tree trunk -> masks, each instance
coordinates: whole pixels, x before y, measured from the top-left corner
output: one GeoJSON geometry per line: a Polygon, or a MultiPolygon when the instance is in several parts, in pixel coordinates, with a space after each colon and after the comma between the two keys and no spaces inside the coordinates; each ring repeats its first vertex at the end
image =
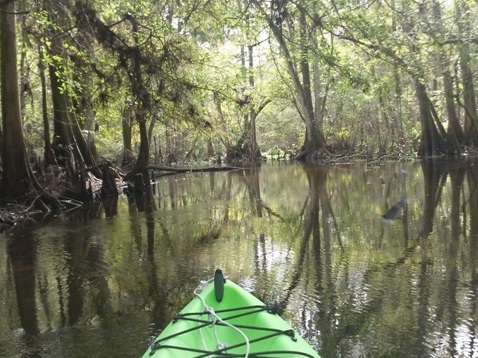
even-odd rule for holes
{"type": "Polygon", "coordinates": [[[2,144],[2,164],[3,168],[2,177],[2,183],[0,195],[4,197],[15,198],[22,197],[37,185],[34,178],[27,158],[20,107],[20,99],[18,85],[16,34],[15,4],[13,0],[4,0],[0,2],[0,20],[1,42],[0,46],[1,92],[3,137],[2,144]]]}
{"type": "Polygon", "coordinates": [[[445,97],[446,107],[448,117],[448,121],[447,136],[450,142],[455,149],[455,154],[461,154],[463,150],[462,151],[462,146],[465,140],[464,135],[456,110],[454,98],[453,85],[453,80],[451,75],[448,69],[443,71],[443,77],[445,97]]]}
{"type": "MultiPolygon", "coordinates": [[[[84,138],[85,144],[85,153],[83,153],[87,165],[94,166],[98,159],[98,154],[95,137],[96,129],[96,125],[93,96],[92,92],[95,85],[94,80],[89,61],[84,59],[84,56],[73,55],[71,58],[76,66],[75,77],[75,82],[79,83],[80,87],[76,92],[74,98],[76,97],[75,108],[78,120],[82,120],[81,129],[85,130],[86,134],[84,138]]],[[[87,51],[86,55],[90,55],[92,50],[87,50],[91,48],[89,43],[92,39],[87,34],[80,31],[76,39],[76,45],[78,48],[78,52],[87,51]]]]}
{"type": "MultiPolygon", "coordinates": [[[[402,86],[401,73],[398,64],[395,63],[393,67],[393,71],[395,90],[396,112],[393,116],[394,121],[394,125],[398,134],[398,138],[399,152],[402,153],[404,149],[405,143],[405,139],[403,126],[402,103],[402,86]]],[[[391,23],[393,33],[397,32],[397,16],[398,12],[396,6],[396,0],[391,0],[391,8],[393,9],[392,24],[391,23]]]]}
{"type": "MultiPolygon", "coordinates": [[[[79,124],[73,110],[74,106],[71,97],[71,89],[68,88],[67,81],[66,56],[64,42],[63,38],[56,33],[57,29],[52,25],[48,30],[52,39],[50,49],[51,61],[49,65],[49,69],[54,116],[53,117],[54,123],[53,130],[54,134],[52,145],[58,164],[67,169],[72,170],[71,175],[77,174],[74,172],[86,166],[97,168],[95,160],[81,132],[79,124]],[[74,169],[78,164],[80,168],[74,169]]],[[[59,23],[67,27],[65,10],[63,4],[51,0],[45,2],[46,9],[50,15],[50,21],[53,23],[59,23]]],[[[94,174],[100,177],[101,173],[95,168],[94,174]]],[[[81,71],[78,67],[75,71],[81,71]]]]}
{"type": "MultiPolygon", "coordinates": [[[[261,152],[257,140],[257,130],[256,123],[257,113],[255,112],[253,104],[251,104],[248,115],[249,117],[249,130],[250,152],[250,157],[251,161],[256,162],[261,161],[261,152]]],[[[248,78],[250,90],[255,87],[254,72],[253,45],[248,45],[248,68],[249,74],[248,78]]]]}
{"type": "Polygon", "coordinates": [[[95,128],[96,124],[94,112],[94,107],[91,93],[91,89],[94,84],[91,73],[89,69],[84,69],[86,63],[82,63],[78,58],[75,58],[76,71],[78,71],[77,77],[75,81],[81,85],[80,89],[74,98],[78,99],[74,101],[75,117],[80,119],[81,123],[79,122],[80,129],[83,129],[86,135],[83,137],[85,142],[85,147],[83,155],[88,166],[94,165],[98,159],[98,155],[95,138],[95,128]]]}
{"type": "Polygon", "coordinates": [[[45,66],[44,55],[42,47],[39,44],[38,48],[39,56],[39,73],[41,84],[41,93],[42,111],[43,131],[44,153],[44,167],[56,164],[55,158],[52,147],[50,132],[50,125],[48,115],[47,85],[47,82],[45,72],[45,66]]]}
{"type": "MultiPolygon", "coordinates": [[[[70,168],[73,166],[72,153],[70,146],[73,142],[73,138],[71,130],[69,115],[68,103],[65,84],[61,75],[62,64],[60,59],[63,58],[63,42],[61,37],[56,34],[57,30],[52,23],[46,30],[47,36],[53,39],[48,49],[51,60],[48,67],[53,108],[53,136],[52,147],[56,158],[61,166],[70,168]]],[[[50,22],[55,23],[64,23],[67,18],[60,5],[52,0],[48,0],[44,2],[45,9],[48,13],[50,22]]]]}
{"type": "Polygon", "coordinates": [[[465,123],[464,127],[467,144],[474,147],[478,147],[478,118],[473,79],[473,72],[470,65],[471,60],[470,47],[468,43],[465,39],[472,36],[469,30],[470,26],[470,20],[469,16],[470,10],[463,0],[456,0],[455,4],[458,30],[460,40],[464,40],[459,43],[459,50],[460,66],[462,74],[463,94],[463,102],[465,113],[465,123]]]}
{"type": "Polygon", "coordinates": [[[52,100],[53,106],[53,139],[52,146],[59,164],[63,167],[73,167],[72,149],[69,145],[74,142],[70,124],[69,113],[66,96],[66,93],[61,91],[61,80],[58,75],[57,66],[51,64],[49,67],[52,100]]]}
{"type": "Polygon", "coordinates": [[[309,58],[310,52],[307,28],[306,17],[304,11],[300,11],[300,71],[302,79],[301,94],[299,101],[302,105],[303,110],[302,114],[306,124],[306,135],[305,142],[306,160],[315,160],[316,158],[325,147],[325,138],[320,128],[320,124],[317,122],[316,111],[320,109],[316,106],[320,104],[317,102],[314,110],[314,103],[312,97],[312,88],[309,58]]]}
{"type": "Polygon", "coordinates": [[[148,175],[147,168],[149,161],[149,151],[150,151],[148,130],[146,121],[151,110],[152,102],[149,92],[144,82],[141,66],[142,65],[140,48],[137,34],[138,30],[138,25],[136,21],[133,17],[127,17],[132,26],[132,34],[136,46],[131,48],[132,54],[132,67],[130,73],[130,79],[132,90],[132,95],[137,99],[138,103],[135,115],[137,123],[138,121],[140,132],[140,148],[137,160],[132,170],[128,172],[124,179],[127,180],[131,180],[136,174],[141,173],[147,182],[149,177],[148,175]]]}
{"type": "Polygon", "coordinates": [[[312,69],[313,69],[313,79],[314,87],[313,85],[314,92],[315,114],[315,122],[316,120],[318,130],[323,133],[323,119],[324,121],[323,111],[325,107],[326,99],[325,91],[324,87],[321,82],[322,80],[320,73],[320,68],[318,60],[318,55],[314,53],[312,69]]]}
{"type": "MultiPolygon", "coordinates": [[[[255,110],[254,108],[257,104],[249,93],[241,101],[246,108],[243,118],[243,130],[241,136],[235,145],[227,148],[226,159],[227,162],[240,162],[245,161],[254,163],[261,161],[261,153],[257,141],[256,119],[258,115],[269,101],[267,100],[259,105],[259,109],[255,110]]],[[[249,45],[247,48],[247,62],[245,47],[242,45],[241,53],[242,72],[244,79],[248,84],[248,88],[252,91],[255,87],[254,74],[253,46],[249,45]]]]}
{"type": "MultiPolygon", "coordinates": [[[[53,101],[54,117],[54,137],[52,146],[59,164],[65,168],[72,169],[75,163],[83,166],[96,167],[96,162],[81,131],[79,124],[74,114],[71,110],[72,106],[72,102],[67,91],[62,89],[64,86],[60,71],[61,66],[55,63],[49,66],[51,85],[51,92],[53,101]]],[[[94,174],[100,178],[101,174],[98,170],[94,170],[94,174]]]]}
{"type": "MultiPolygon", "coordinates": [[[[320,158],[326,148],[326,142],[324,134],[320,128],[315,111],[320,109],[317,102],[315,110],[312,98],[311,86],[310,65],[308,59],[310,52],[309,35],[307,31],[306,14],[304,9],[301,10],[299,29],[300,29],[299,37],[300,35],[299,53],[295,54],[300,57],[299,70],[297,67],[282,28],[283,24],[276,21],[263,7],[261,1],[253,0],[253,4],[266,16],[271,30],[278,43],[285,61],[288,73],[291,79],[295,94],[297,106],[300,114],[305,124],[305,135],[303,151],[297,158],[309,161],[314,161],[320,158]]],[[[285,11],[285,9],[275,9],[276,12],[280,12],[285,11]]]]}
{"type": "MultiPolygon", "coordinates": [[[[437,66],[442,75],[445,100],[445,105],[447,113],[448,119],[447,138],[454,153],[459,155],[463,151],[462,146],[464,143],[464,134],[457,115],[455,104],[453,86],[453,79],[450,70],[450,62],[449,57],[443,48],[440,48],[439,52],[437,55],[437,66]]],[[[445,36],[446,31],[443,26],[442,12],[441,5],[437,0],[433,0],[433,14],[436,21],[433,26],[436,28],[436,33],[445,36]]]]}
{"type": "Polygon", "coordinates": [[[136,174],[140,173],[144,175],[147,174],[146,168],[149,164],[149,141],[147,128],[145,120],[139,120],[140,138],[140,147],[139,151],[138,158],[133,168],[124,178],[124,180],[132,180],[136,174]]]}
{"type": "Polygon", "coordinates": [[[443,128],[436,128],[439,122],[433,117],[437,115],[428,96],[425,85],[417,78],[415,81],[415,87],[416,95],[419,107],[419,111],[421,127],[421,140],[420,147],[418,151],[419,156],[425,157],[429,157],[446,154],[448,151],[448,146],[443,136],[444,130],[443,128]]]}
{"type": "Polygon", "coordinates": [[[401,154],[404,150],[405,144],[405,138],[403,126],[402,103],[402,86],[401,75],[398,66],[395,65],[393,70],[395,83],[395,93],[396,105],[397,109],[395,114],[393,115],[394,121],[394,125],[398,134],[398,139],[399,151],[401,154]]]}
{"type": "Polygon", "coordinates": [[[132,163],[133,159],[132,142],[132,124],[133,126],[132,110],[130,106],[122,111],[122,127],[123,149],[123,153],[122,166],[124,167],[128,166],[132,163]]]}

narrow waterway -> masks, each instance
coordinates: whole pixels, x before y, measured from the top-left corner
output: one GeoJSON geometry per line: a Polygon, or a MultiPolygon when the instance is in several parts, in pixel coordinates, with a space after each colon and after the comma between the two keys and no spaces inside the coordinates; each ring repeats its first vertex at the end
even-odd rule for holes
{"type": "Polygon", "coordinates": [[[198,283],[211,277],[216,267],[264,301],[280,303],[284,310],[283,317],[325,357],[478,357],[478,165],[471,161],[452,160],[405,163],[392,162],[372,164],[359,163],[331,168],[287,163],[264,164],[261,168],[162,177],[154,187],[152,196],[111,199],[68,216],[64,214],[49,224],[32,224],[30,228],[0,234],[0,357],[141,357],[151,340],[190,299],[198,283]]]}

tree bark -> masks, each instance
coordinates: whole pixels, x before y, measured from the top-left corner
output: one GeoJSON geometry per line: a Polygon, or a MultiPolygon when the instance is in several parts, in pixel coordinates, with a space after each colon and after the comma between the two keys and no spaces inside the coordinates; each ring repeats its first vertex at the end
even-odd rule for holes
{"type": "Polygon", "coordinates": [[[418,151],[419,156],[425,157],[429,157],[446,154],[448,151],[448,147],[446,141],[443,136],[444,130],[442,127],[441,130],[437,129],[435,118],[436,113],[426,91],[426,87],[419,79],[415,79],[415,87],[416,95],[419,107],[419,113],[421,125],[421,140],[420,147],[418,151]]]}
{"type": "Polygon", "coordinates": [[[75,111],[74,113],[79,120],[77,121],[79,125],[80,129],[84,130],[85,136],[81,133],[85,141],[84,156],[87,165],[94,165],[98,158],[98,154],[96,146],[95,135],[95,130],[96,124],[94,110],[94,106],[91,93],[91,89],[93,85],[93,80],[91,72],[89,68],[85,69],[86,64],[76,57],[74,59],[77,73],[75,77],[75,82],[79,83],[80,89],[73,98],[78,99],[73,101],[75,111]]]}
{"type": "MultiPolygon", "coordinates": [[[[474,87],[473,72],[470,65],[471,60],[469,43],[466,41],[461,41],[459,47],[459,59],[462,76],[463,92],[463,102],[465,113],[465,123],[464,127],[466,139],[466,144],[474,147],[478,147],[478,113],[476,105],[475,92],[474,87]]],[[[460,40],[469,35],[470,20],[469,15],[470,10],[462,0],[456,0],[455,5],[458,29],[460,40]]]]}
{"type": "Polygon", "coordinates": [[[1,56],[0,60],[1,80],[2,126],[3,130],[2,147],[2,164],[3,168],[0,195],[4,197],[13,198],[21,197],[28,193],[36,184],[27,158],[20,107],[20,98],[18,84],[15,5],[14,0],[4,0],[0,2],[0,23],[1,39],[0,50],[1,56]]]}
{"type": "Polygon", "coordinates": [[[132,163],[133,159],[132,152],[133,154],[132,147],[132,124],[133,126],[132,110],[130,106],[122,111],[122,127],[123,149],[123,153],[122,166],[124,167],[128,166],[132,163]]]}
{"type": "Polygon", "coordinates": [[[52,146],[59,164],[63,167],[73,167],[73,153],[70,144],[73,143],[73,137],[70,124],[69,113],[66,96],[66,93],[61,91],[62,82],[57,71],[58,66],[51,64],[49,68],[51,93],[53,106],[53,139],[52,146]]]}
{"type": "Polygon", "coordinates": [[[147,128],[145,120],[139,120],[140,138],[140,147],[139,151],[138,158],[132,170],[125,175],[124,179],[125,181],[132,180],[136,174],[140,173],[146,176],[147,172],[147,168],[149,164],[149,141],[147,128]]]}
{"type": "MultiPolygon", "coordinates": [[[[261,152],[257,140],[257,132],[256,121],[257,115],[254,109],[253,105],[250,106],[248,115],[249,117],[249,130],[250,150],[251,154],[250,155],[252,161],[256,162],[261,160],[261,152]]],[[[255,87],[254,73],[254,65],[253,50],[254,46],[250,45],[248,47],[248,67],[249,73],[248,78],[250,90],[255,87]]]]}
{"type": "Polygon", "coordinates": [[[443,70],[443,78],[445,95],[446,111],[447,109],[448,121],[447,136],[450,142],[454,149],[455,154],[461,154],[463,150],[462,149],[462,144],[464,144],[465,139],[462,127],[461,127],[459,119],[457,115],[455,103],[454,99],[453,84],[453,80],[451,75],[448,69],[443,70]]]}
{"type": "MultiPolygon", "coordinates": [[[[445,105],[448,118],[447,138],[449,142],[451,151],[454,154],[461,154],[463,151],[462,146],[464,143],[464,134],[457,115],[454,97],[453,84],[453,79],[450,70],[450,62],[449,57],[443,48],[440,48],[439,52],[437,55],[437,66],[442,74],[445,100],[445,105]]],[[[433,2],[433,15],[436,21],[433,25],[435,28],[436,35],[445,36],[446,31],[443,26],[443,22],[441,4],[435,0],[433,2]]]]}
{"type": "Polygon", "coordinates": [[[149,163],[150,146],[148,141],[150,140],[147,125],[147,114],[150,113],[152,105],[152,100],[148,90],[144,82],[141,66],[142,66],[141,53],[140,46],[137,35],[138,29],[138,25],[136,21],[133,17],[127,17],[132,26],[132,36],[135,41],[135,47],[131,48],[132,54],[132,67],[130,73],[130,79],[132,90],[132,94],[138,101],[135,116],[139,125],[140,135],[140,148],[137,161],[131,171],[127,173],[124,179],[127,180],[131,180],[136,174],[141,173],[145,179],[149,178],[147,171],[147,167],[149,163]]]}
{"type": "Polygon", "coordinates": [[[43,131],[44,153],[44,166],[45,168],[51,165],[57,164],[55,160],[54,152],[53,152],[51,139],[50,132],[50,126],[48,114],[47,84],[45,72],[46,65],[44,59],[44,53],[42,48],[39,44],[38,48],[39,56],[39,73],[41,85],[41,94],[43,131]]]}
{"type": "Polygon", "coordinates": [[[317,102],[314,110],[314,104],[312,100],[312,94],[310,68],[308,57],[310,53],[310,47],[308,37],[305,9],[301,9],[299,28],[300,43],[297,55],[300,59],[298,69],[292,54],[291,49],[287,42],[283,32],[282,23],[278,23],[268,14],[259,1],[253,0],[254,5],[258,8],[267,19],[270,28],[279,45],[286,64],[288,73],[291,78],[300,115],[304,121],[306,129],[305,132],[304,151],[297,159],[304,159],[307,161],[314,161],[319,159],[326,147],[326,140],[324,135],[320,128],[315,111],[320,110],[317,102]]]}
{"type": "MultiPolygon", "coordinates": [[[[257,134],[256,119],[259,114],[270,101],[267,99],[263,101],[259,104],[259,108],[255,109],[256,103],[253,96],[251,94],[247,94],[239,103],[246,108],[243,117],[243,128],[241,136],[235,145],[227,148],[226,158],[226,162],[237,162],[246,161],[254,163],[261,161],[262,155],[257,140],[257,134]]],[[[242,72],[244,79],[247,83],[248,89],[252,91],[255,87],[254,72],[253,44],[247,47],[247,57],[246,55],[245,46],[242,46],[241,52],[242,72]]]]}
{"type": "MultiPolygon", "coordinates": [[[[66,57],[63,39],[56,32],[56,28],[49,28],[52,38],[50,51],[52,58],[49,69],[54,116],[54,134],[52,146],[59,164],[65,168],[73,168],[75,163],[83,167],[87,166],[97,168],[95,160],[82,134],[73,109],[73,102],[70,96],[71,92],[66,81],[65,67],[66,57]]],[[[65,17],[63,5],[53,1],[46,1],[47,9],[50,15],[50,21],[62,23],[65,22],[65,17]]],[[[99,171],[94,174],[101,176],[99,171]]]]}
{"type": "Polygon", "coordinates": [[[322,154],[320,153],[326,146],[326,142],[318,118],[320,118],[320,103],[314,103],[313,99],[312,90],[311,68],[309,61],[310,54],[309,36],[306,19],[306,15],[304,11],[300,11],[300,21],[299,25],[300,29],[299,61],[300,65],[300,71],[302,80],[301,97],[299,103],[302,103],[303,109],[303,115],[306,125],[305,149],[307,153],[306,159],[310,159],[314,160],[316,156],[322,154]]]}

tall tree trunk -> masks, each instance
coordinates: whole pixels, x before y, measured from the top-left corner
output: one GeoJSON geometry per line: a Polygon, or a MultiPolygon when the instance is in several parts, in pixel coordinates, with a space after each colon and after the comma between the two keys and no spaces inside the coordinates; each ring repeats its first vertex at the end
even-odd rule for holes
{"type": "Polygon", "coordinates": [[[149,140],[147,128],[145,120],[141,120],[139,123],[140,135],[140,148],[137,163],[136,165],[140,168],[144,169],[148,166],[149,162],[149,140]]]}
{"type": "MultiPolygon", "coordinates": [[[[49,68],[54,115],[54,128],[53,126],[54,135],[52,145],[54,151],[57,157],[59,164],[66,168],[74,168],[75,163],[81,166],[86,166],[95,167],[95,161],[81,132],[79,125],[73,110],[73,102],[70,96],[70,91],[66,82],[65,60],[64,42],[62,38],[56,34],[56,29],[52,27],[48,29],[52,38],[50,51],[53,59],[50,63],[49,68]]],[[[46,8],[50,15],[50,21],[55,22],[65,22],[65,12],[64,5],[51,0],[45,2],[46,8]]],[[[96,176],[101,176],[100,170],[95,170],[96,176]]]]}
{"type": "Polygon", "coordinates": [[[463,90],[463,102],[465,113],[465,129],[466,143],[471,146],[478,147],[478,114],[477,110],[473,78],[473,72],[470,65],[471,61],[470,47],[465,37],[471,36],[469,29],[471,21],[469,17],[470,10],[463,0],[456,0],[455,5],[458,29],[460,40],[462,40],[459,45],[460,69],[461,67],[463,90]]]}
{"type": "MultiPolygon", "coordinates": [[[[443,127],[433,104],[429,97],[424,80],[425,76],[425,71],[421,68],[417,68],[414,72],[410,73],[414,76],[415,93],[419,108],[419,113],[421,128],[421,137],[420,146],[418,149],[418,155],[425,158],[440,155],[449,154],[454,151],[450,147],[445,129],[443,127]],[[419,74],[416,73],[418,70],[419,74]]],[[[406,33],[413,37],[416,36],[415,24],[411,18],[406,18],[402,25],[406,33]]],[[[412,55],[418,52],[414,41],[410,49],[412,55]]],[[[408,2],[403,2],[404,8],[402,11],[410,11],[408,2]]]]}
{"type": "Polygon", "coordinates": [[[138,30],[138,24],[133,16],[129,16],[128,19],[130,21],[132,28],[132,35],[135,40],[135,45],[137,46],[131,48],[132,54],[132,67],[130,73],[130,79],[132,90],[132,95],[137,99],[138,103],[135,115],[137,123],[138,121],[140,132],[140,149],[137,160],[133,168],[127,174],[124,179],[129,180],[133,179],[136,174],[141,173],[146,181],[148,177],[147,167],[149,164],[149,157],[150,151],[147,121],[151,110],[152,104],[150,95],[145,85],[141,68],[142,63],[140,46],[137,34],[138,30]]]}
{"type": "MultiPolygon", "coordinates": [[[[318,30],[318,24],[314,23],[311,28],[310,39],[314,45],[313,49],[312,58],[313,86],[315,113],[315,119],[317,124],[317,128],[322,134],[324,129],[323,127],[325,104],[326,106],[327,93],[328,85],[323,85],[324,76],[321,70],[321,67],[319,63],[319,57],[318,50],[321,46],[318,42],[319,35],[318,30]]],[[[314,1],[313,8],[313,13],[318,14],[318,4],[314,1]]],[[[329,40],[329,44],[333,49],[334,45],[334,39],[332,35],[329,40]]]]}
{"type": "MultiPolygon", "coordinates": [[[[250,151],[250,157],[251,161],[255,162],[260,161],[261,157],[261,153],[257,141],[257,131],[256,122],[257,114],[252,103],[249,109],[249,129],[250,151]]],[[[249,86],[251,90],[255,87],[254,73],[254,69],[253,46],[249,44],[248,49],[248,69],[249,73],[248,76],[249,86]]]]}
{"type": "MultiPolygon", "coordinates": [[[[59,164],[66,168],[74,168],[75,163],[81,166],[86,166],[95,167],[96,163],[83,136],[78,122],[74,114],[71,109],[73,105],[67,90],[62,90],[64,86],[60,71],[61,66],[57,63],[53,62],[49,67],[54,115],[54,136],[52,146],[59,164]]],[[[101,177],[101,172],[95,168],[94,174],[101,177]]]]}
{"type": "Polygon", "coordinates": [[[323,121],[324,117],[323,115],[323,111],[325,107],[326,98],[325,91],[322,84],[322,79],[320,75],[320,68],[318,59],[318,55],[314,53],[313,56],[313,63],[312,67],[313,71],[314,94],[315,114],[315,120],[317,124],[317,129],[323,133],[323,121]]]}
{"type": "Polygon", "coordinates": [[[426,157],[441,155],[448,153],[448,146],[444,136],[445,131],[436,117],[436,113],[434,109],[433,105],[428,96],[425,85],[417,78],[415,81],[415,87],[416,95],[419,107],[419,112],[421,127],[421,140],[420,147],[418,151],[419,156],[426,157]]]}
{"type": "Polygon", "coordinates": [[[3,168],[0,195],[4,197],[15,198],[23,196],[36,186],[36,182],[34,178],[27,158],[20,107],[20,98],[18,84],[15,7],[15,0],[2,0],[0,3],[0,21],[1,41],[0,48],[1,92],[2,114],[2,166],[3,168]]]}
{"type": "MultiPolygon", "coordinates": [[[[445,103],[448,119],[447,137],[450,144],[450,148],[453,148],[452,152],[455,154],[462,154],[462,144],[464,144],[464,135],[457,114],[455,104],[453,86],[453,79],[450,70],[450,61],[448,55],[442,47],[437,55],[437,67],[442,74],[445,99],[445,103]]],[[[442,12],[441,5],[438,1],[434,0],[433,3],[433,15],[436,22],[431,26],[434,26],[436,35],[445,36],[446,31],[443,26],[442,12]]]]}
{"type": "Polygon", "coordinates": [[[306,127],[305,150],[307,154],[306,159],[310,159],[314,160],[317,154],[323,149],[325,149],[325,139],[318,123],[314,106],[312,92],[312,83],[309,59],[310,53],[309,37],[306,20],[306,15],[304,11],[300,11],[300,47],[299,54],[300,58],[299,63],[300,72],[302,80],[301,89],[301,98],[299,102],[302,103],[303,111],[303,117],[306,123],[306,127]]]}
{"type": "Polygon", "coordinates": [[[403,126],[402,103],[402,92],[401,75],[398,66],[394,66],[394,72],[393,70],[394,75],[395,85],[395,95],[397,110],[393,116],[394,120],[394,125],[398,134],[399,152],[402,153],[404,149],[405,145],[405,138],[403,126]]]}
{"type": "MultiPolygon", "coordinates": [[[[399,151],[401,154],[404,150],[405,144],[405,138],[403,126],[402,103],[402,86],[401,73],[398,65],[394,63],[393,72],[395,88],[396,113],[393,115],[394,123],[398,138],[399,151]]],[[[400,12],[398,10],[397,12],[395,0],[391,0],[391,6],[393,10],[392,23],[392,31],[394,34],[397,30],[397,23],[396,14],[400,12]]]]}
{"type": "MultiPolygon", "coordinates": [[[[94,81],[89,61],[84,59],[84,56],[71,56],[76,66],[76,80],[80,85],[80,93],[76,93],[75,98],[79,99],[76,107],[78,116],[83,120],[81,128],[86,131],[85,142],[85,153],[83,153],[86,163],[91,166],[96,165],[98,158],[95,135],[96,131],[96,124],[94,106],[94,102],[92,96],[94,81]]],[[[81,33],[76,38],[76,40],[79,51],[87,51],[88,56],[91,52],[89,43],[92,39],[85,33],[81,33]]]]}
{"type": "Polygon", "coordinates": [[[74,101],[75,117],[81,119],[80,128],[84,130],[85,134],[85,146],[85,152],[83,155],[88,165],[92,165],[98,160],[98,155],[95,138],[95,130],[96,124],[94,112],[94,106],[91,93],[91,89],[93,85],[93,80],[92,75],[89,69],[84,70],[85,64],[80,61],[81,60],[76,59],[75,64],[78,74],[76,80],[81,86],[79,91],[74,98],[78,99],[74,101]]]}
{"type": "Polygon", "coordinates": [[[39,60],[39,73],[41,85],[41,101],[43,129],[44,155],[44,164],[45,168],[51,165],[56,164],[51,142],[50,129],[48,114],[47,86],[47,82],[45,73],[45,69],[46,65],[44,59],[44,53],[42,47],[38,44],[39,60]]]}
{"type": "Polygon", "coordinates": [[[447,136],[456,154],[461,154],[463,150],[462,149],[462,144],[464,144],[465,139],[463,131],[457,114],[454,97],[453,84],[453,80],[449,69],[445,69],[443,72],[443,78],[445,97],[446,108],[448,117],[448,121],[447,136]]]}
{"type": "Polygon", "coordinates": [[[150,150],[148,132],[146,121],[145,119],[138,119],[139,130],[140,134],[140,145],[138,157],[134,166],[128,174],[124,178],[124,180],[132,180],[136,174],[141,173],[144,179],[147,175],[147,167],[149,164],[149,158],[150,150]]]}
{"type": "MultiPolygon", "coordinates": [[[[281,54],[284,58],[289,76],[290,76],[294,90],[298,109],[306,127],[303,152],[297,158],[312,161],[320,158],[321,154],[326,148],[326,141],[316,117],[312,100],[310,66],[308,58],[310,53],[309,36],[307,32],[307,27],[305,10],[301,10],[299,30],[300,40],[299,51],[296,55],[300,57],[298,69],[296,65],[286,38],[283,33],[282,22],[278,22],[276,18],[273,18],[273,14],[269,15],[263,7],[262,3],[256,0],[252,0],[254,4],[258,9],[267,19],[271,30],[281,49],[281,54]]],[[[277,13],[285,13],[287,9],[278,8],[273,10],[277,13]]],[[[286,1],[276,6],[286,6],[286,1]]]]}
{"type": "Polygon", "coordinates": [[[53,139],[52,146],[59,164],[64,167],[70,167],[73,165],[72,158],[72,153],[70,145],[73,141],[73,137],[69,117],[69,111],[67,103],[66,92],[61,90],[62,82],[57,71],[58,66],[51,64],[49,65],[50,83],[53,107],[53,139]]]}
{"type": "MultiPolygon", "coordinates": [[[[258,104],[256,99],[249,94],[245,94],[243,99],[242,97],[240,101],[241,105],[246,107],[245,113],[243,115],[243,127],[241,136],[235,145],[227,148],[226,161],[231,162],[241,161],[258,162],[261,160],[261,152],[258,145],[257,136],[256,119],[259,114],[270,101],[267,99],[258,104]]],[[[247,57],[246,55],[245,46],[242,46],[241,51],[242,74],[245,82],[247,82],[247,87],[251,90],[253,90],[255,86],[254,73],[254,66],[253,45],[249,45],[247,48],[247,57]]]]}
{"type": "Polygon", "coordinates": [[[131,163],[133,159],[132,154],[133,153],[132,148],[132,128],[133,122],[132,109],[129,105],[128,108],[123,109],[122,114],[122,127],[123,149],[123,153],[122,166],[127,166],[131,163]]]}
{"type": "Polygon", "coordinates": [[[20,111],[24,116],[26,112],[25,109],[26,107],[28,94],[31,98],[33,96],[31,87],[29,81],[29,73],[30,69],[29,65],[27,48],[26,48],[28,40],[27,38],[26,23],[26,16],[21,16],[20,20],[21,22],[20,29],[21,27],[21,47],[19,51],[20,56],[19,63],[19,70],[20,76],[19,80],[20,86],[20,111]]]}

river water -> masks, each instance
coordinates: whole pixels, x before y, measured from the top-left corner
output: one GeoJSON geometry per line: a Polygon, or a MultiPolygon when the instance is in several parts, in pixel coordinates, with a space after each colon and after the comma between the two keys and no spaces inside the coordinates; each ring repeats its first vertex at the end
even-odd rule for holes
{"type": "Polygon", "coordinates": [[[199,282],[211,278],[216,268],[266,302],[278,302],[284,310],[282,315],[324,357],[478,357],[478,168],[474,161],[455,160],[405,163],[391,162],[370,164],[359,162],[336,167],[306,166],[288,163],[265,164],[259,168],[210,173],[193,173],[159,178],[151,196],[111,199],[40,225],[32,223],[29,228],[0,234],[0,357],[141,357],[151,340],[192,297],[192,292],[199,282]]]}

